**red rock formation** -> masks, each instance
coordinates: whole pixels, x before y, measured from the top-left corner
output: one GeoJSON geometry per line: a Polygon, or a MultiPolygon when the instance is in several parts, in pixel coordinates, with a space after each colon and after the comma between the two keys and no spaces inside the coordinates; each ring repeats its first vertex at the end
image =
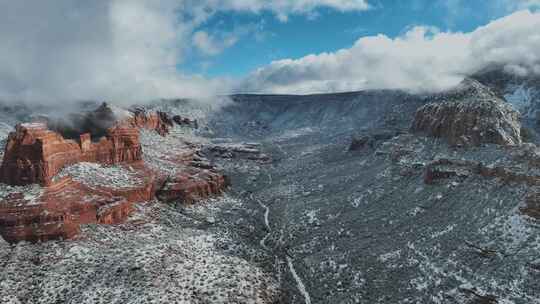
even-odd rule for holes
{"type": "Polygon", "coordinates": [[[173,120],[165,113],[160,111],[153,113],[149,113],[143,109],[134,109],[132,117],[125,120],[123,124],[130,126],[134,128],[140,128],[145,129],[154,130],[163,137],[169,133],[169,129],[173,126],[173,120]]]}
{"type": "MultiPolygon", "coordinates": [[[[157,172],[146,167],[142,159],[142,150],[139,138],[139,128],[154,130],[164,137],[174,123],[164,112],[148,113],[136,110],[132,116],[106,129],[105,136],[96,142],[92,141],[92,134],[86,133],[80,134],[78,140],[66,139],[59,134],[48,129],[46,123],[20,124],[8,137],[3,162],[0,168],[0,182],[12,185],[40,184],[45,187],[43,194],[31,201],[25,200],[23,193],[15,192],[7,196],[0,204],[0,235],[10,243],[24,240],[33,242],[72,238],[80,233],[80,224],[115,224],[124,221],[132,211],[134,202],[150,201],[155,198],[158,191],[158,198],[166,201],[179,200],[186,203],[191,203],[221,193],[227,184],[224,176],[210,168],[199,168],[189,163],[194,161],[195,152],[190,149],[183,154],[166,156],[185,170],[169,178],[166,173],[157,172]],[[59,177],[60,171],[66,167],[81,162],[88,162],[106,165],[125,165],[141,179],[137,184],[126,188],[117,188],[101,186],[91,186],[75,181],[69,176],[59,177]]],[[[96,126],[95,121],[109,121],[112,112],[105,105],[81,120],[89,126],[96,126]]],[[[66,133],[75,134],[73,129],[66,133]]]]}
{"type": "Polygon", "coordinates": [[[57,133],[49,130],[44,123],[35,124],[21,124],[16,127],[16,131],[9,135],[5,150],[3,162],[0,168],[0,182],[12,185],[24,185],[36,183],[43,185],[50,185],[54,177],[66,166],[80,162],[95,162],[110,165],[124,163],[136,162],[142,160],[142,150],[139,140],[138,130],[131,128],[125,128],[120,126],[109,129],[106,137],[104,137],[97,143],[91,142],[90,134],[81,134],[79,142],[67,140],[57,133]]]}
{"type": "Polygon", "coordinates": [[[11,243],[24,240],[33,242],[72,238],[80,232],[79,224],[69,213],[48,210],[44,204],[29,204],[29,202],[24,200],[24,193],[13,193],[8,197],[6,201],[0,203],[0,233],[5,240],[11,243]]]}
{"type": "Polygon", "coordinates": [[[0,203],[0,234],[9,242],[14,242],[24,240],[33,242],[57,239],[66,239],[76,236],[80,231],[80,224],[115,224],[123,222],[132,212],[134,203],[151,200],[155,195],[155,191],[160,184],[155,174],[140,164],[138,169],[144,177],[144,182],[140,185],[124,189],[119,189],[103,187],[93,187],[74,181],[68,176],[58,180],[53,184],[47,187],[42,195],[33,202],[25,200],[23,193],[13,193],[0,203]]]}
{"type": "Polygon", "coordinates": [[[168,179],[165,184],[164,187],[157,192],[157,197],[161,200],[167,202],[177,201],[188,204],[192,204],[202,199],[217,195],[221,193],[227,187],[228,181],[223,175],[211,170],[192,168],[180,173],[168,179]]]}

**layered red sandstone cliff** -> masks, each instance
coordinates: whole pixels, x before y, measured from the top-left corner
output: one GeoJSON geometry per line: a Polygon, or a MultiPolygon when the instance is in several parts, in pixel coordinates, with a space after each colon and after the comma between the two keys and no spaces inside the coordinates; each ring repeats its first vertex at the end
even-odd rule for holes
{"type": "Polygon", "coordinates": [[[79,142],[64,139],[60,134],[50,131],[44,123],[18,124],[15,132],[11,133],[8,138],[3,161],[0,167],[0,182],[12,185],[26,185],[36,183],[46,186],[51,184],[54,177],[66,166],[80,162],[92,162],[110,165],[142,161],[142,152],[137,129],[120,126],[109,129],[107,135],[97,142],[92,142],[90,134],[81,134],[79,142]]]}
{"type": "MultiPolygon", "coordinates": [[[[190,162],[183,159],[178,163],[187,169],[172,176],[148,168],[142,159],[142,149],[139,138],[139,128],[155,130],[159,135],[166,136],[174,122],[164,112],[148,113],[138,109],[133,115],[118,122],[106,130],[105,136],[96,141],[92,141],[92,134],[86,133],[80,135],[78,140],[66,139],[58,133],[50,130],[45,123],[20,124],[8,137],[3,161],[0,167],[0,182],[11,185],[41,184],[44,188],[44,193],[31,201],[26,199],[24,193],[14,192],[0,202],[0,235],[9,242],[15,242],[23,240],[35,242],[71,238],[79,234],[81,224],[113,224],[122,222],[130,215],[134,203],[152,200],[159,191],[159,197],[167,201],[178,200],[189,203],[220,193],[226,186],[225,177],[214,170],[184,166],[190,162]],[[131,187],[118,188],[105,186],[94,187],[75,181],[68,176],[59,177],[59,173],[66,167],[80,162],[99,163],[97,164],[123,166],[136,173],[141,181],[131,187]]],[[[107,112],[103,105],[98,111],[107,112]]]]}

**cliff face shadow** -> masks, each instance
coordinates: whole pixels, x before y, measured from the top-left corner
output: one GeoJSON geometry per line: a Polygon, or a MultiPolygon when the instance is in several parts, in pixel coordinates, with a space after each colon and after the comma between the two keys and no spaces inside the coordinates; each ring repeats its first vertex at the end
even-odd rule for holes
{"type": "Polygon", "coordinates": [[[65,117],[53,118],[48,117],[44,119],[50,130],[57,132],[67,139],[80,140],[80,135],[90,133],[91,137],[94,142],[107,135],[107,130],[112,127],[117,123],[118,119],[110,107],[105,103],[104,103],[93,111],[69,114],[65,117]]]}

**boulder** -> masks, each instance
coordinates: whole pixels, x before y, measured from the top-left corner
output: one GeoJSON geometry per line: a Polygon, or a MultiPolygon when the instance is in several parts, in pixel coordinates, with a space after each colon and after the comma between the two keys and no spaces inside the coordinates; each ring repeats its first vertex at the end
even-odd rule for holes
{"type": "Polygon", "coordinates": [[[448,95],[448,100],[441,96],[441,101],[430,102],[417,110],[411,129],[413,132],[422,133],[432,137],[443,138],[451,145],[462,146],[476,146],[482,144],[517,145],[522,144],[520,114],[509,104],[485,87],[478,83],[470,80],[462,90],[469,93],[463,95],[453,92],[448,95]],[[474,86],[474,90],[470,88],[470,86],[474,86]]]}

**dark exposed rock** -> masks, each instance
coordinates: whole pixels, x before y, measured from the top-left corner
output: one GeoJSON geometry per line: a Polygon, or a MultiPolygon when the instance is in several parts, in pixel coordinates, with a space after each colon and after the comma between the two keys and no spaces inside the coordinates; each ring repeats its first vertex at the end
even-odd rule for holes
{"type": "Polygon", "coordinates": [[[349,151],[356,151],[363,150],[367,148],[373,148],[373,142],[371,137],[366,135],[364,136],[359,137],[357,136],[353,136],[349,149],[349,151]]]}
{"type": "Polygon", "coordinates": [[[183,126],[187,126],[191,127],[195,129],[198,129],[198,122],[197,120],[193,120],[179,115],[175,115],[172,119],[177,125],[183,126]]]}
{"type": "Polygon", "coordinates": [[[534,187],[536,188],[531,189],[528,194],[525,200],[526,206],[522,208],[521,207],[521,211],[531,217],[538,219],[540,219],[540,190],[538,187],[534,187]]]}
{"type": "Polygon", "coordinates": [[[204,148],[204,152],[214,157],[229,159],[236,158],[240,158],[257,161],[264,162],[270,162],[271,158],[260,150],[259,145],[255,143],[243,143],[239,144],[228,144],[212,145],[204,148]]]}
{"type": "Polygon", "coordinates": [[[380,131],[373,134],[370,134],[358,136],[353,136],[350,147],[349,146],[349,151],[358,151],[370,148],[372,149],[377,147],[381,143],[403,133],[402,131],[392,130],[383,130],[385,131],[380,131]]]}
{"type": "Polygon", "coordinates": [[[434,184],[439,180],[452,178],[456,177],[462,179],[467,177],[475,173],[479,173],[481,164],[479,163],[470,162],[457,160],[441,159],[431,163],[426,166],[424,174],[424,182],[427,184],[434,184]]]}
{"type": "Polygon", "coordinates": [[[439,159],[430,163],[425,166],[424,177],[425,184],[434,184],[438,180],[450,179],[455,177],[463,179],[474,174],[487,178],[495,178],[503,182],[525,184],[529,186],[540,186],[540,175],[537,175],[533,170],[532,172],[520,170],[513,167],[512,164],[488,165],[483,164],[481,161],[477,161],[454,159],[439,159]]]}
{"type": "Polygon", "coordinates": [[[486,294],[487,295],[481,294],[477,291],[473,289],[461,288],[461,291],[466,294],[469,294],[472,298],[470,302],[472,304],[495,304],[499,303],[497,296],[486,294]]]}
{"type": "Polygon", "coordinates": [[[516,145],[522,143],[520,116],[511,106],[490,90],[477,82],[470,80],[464,84],[466,92],[474,89],[474,94],[468,93],[462,97],[457,93],[448,94],[448,99],[438,102],[431,102],[418,109],[411,128],[412,132],[422,133],[434,137],[446,139],[450,145],[465,146],[475,146],[489,143],[503,145],[516,145]]]}

